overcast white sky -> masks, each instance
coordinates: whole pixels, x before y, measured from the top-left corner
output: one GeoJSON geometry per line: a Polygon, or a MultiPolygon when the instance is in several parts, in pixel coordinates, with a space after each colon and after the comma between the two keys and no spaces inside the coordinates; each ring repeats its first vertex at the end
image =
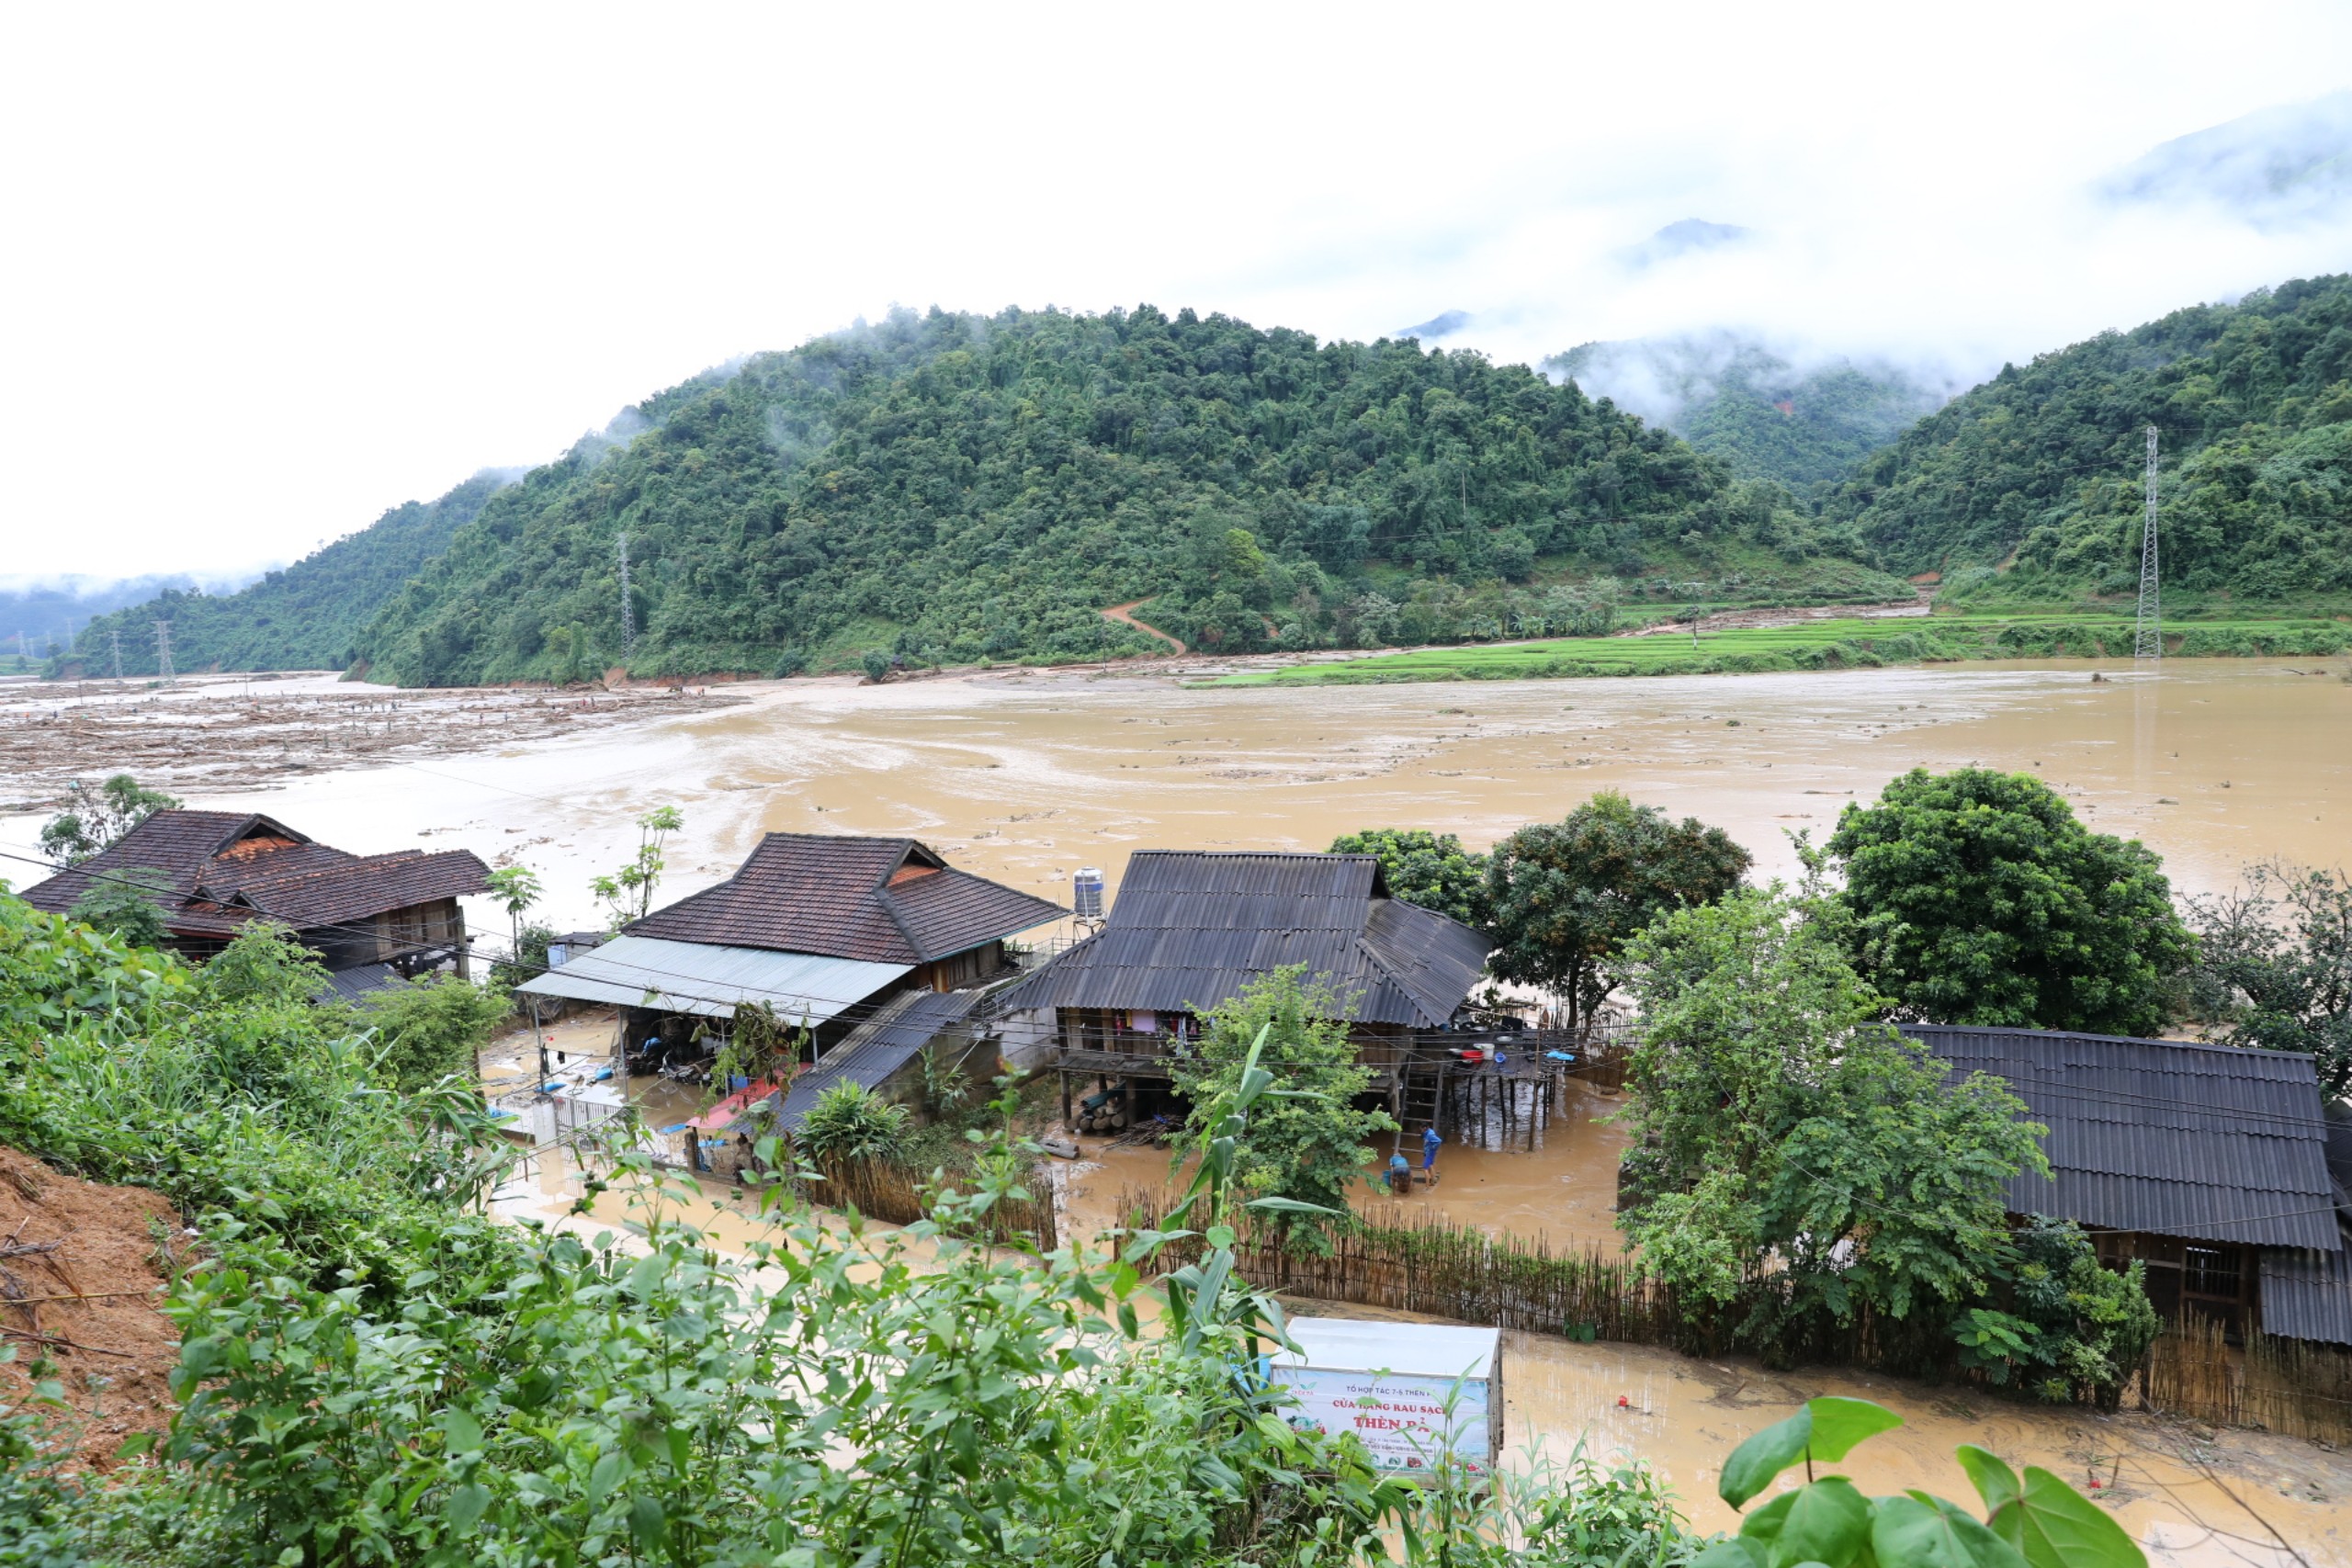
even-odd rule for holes
{"type": "Polygon", "coordinates": [[[1189,306],[1333,336],[1375,335],[1455,308],[1482,314],[1465,340],[1508,358],[1536,357],[1579,342],[1727,325],[1823,347],[1933,357],[1972,370],[2267,281],[2352,265],[2346,227],[2258,231],[2212,213],[2118,213],[2086,199],[2085,183],[2158,142],[2261,107],[2352,85],[2352,5],[1740,5],[975,6],[16,6],[0,21],[1,423],[7,444],[0,575],[212,570],[292,558],[481,468],[541,462],[626,404],[711,364],[909,306],[1189,306]],[[1624,247],[1686,216],[1758,229],[1755,244],[1640,272],[1616,259],[1624,247]]]}

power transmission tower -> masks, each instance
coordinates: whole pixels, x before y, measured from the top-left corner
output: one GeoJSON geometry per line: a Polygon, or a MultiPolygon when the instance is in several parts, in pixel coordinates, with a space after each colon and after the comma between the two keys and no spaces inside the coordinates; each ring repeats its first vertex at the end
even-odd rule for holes
{"type": "Polygon", "coordinates": [[[169,620],[160,620],[153,623],[156,631],[160,678],[164,683],[174,683],[175,680],[169,640],[170,624],[169,620]]]}
{"type": "Polygon", "coordinates": [[[617,538],[617,553],[625,660],[632,657],[636,632],[631,595],[628,536],[624,531],[617,538]]]}
{"type": "Polygon", "coordinates": [[[122,663],[119,638],[119,626],[110,628],[112,650],[113,678],[118,684],[122,681],[122,663]]]}
{"type": "Polygon", "coordinates": [[[2145,431],[2145,505],[2140,590],[2134,643],[2134,660],[2162,660],[2158,535],[2158,429],[2151,424],[2145,431]]]}

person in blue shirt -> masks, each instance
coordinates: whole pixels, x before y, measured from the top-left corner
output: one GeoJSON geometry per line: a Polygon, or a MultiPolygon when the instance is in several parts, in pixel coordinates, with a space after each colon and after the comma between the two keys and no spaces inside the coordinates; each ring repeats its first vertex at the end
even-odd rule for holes
{"type": "Polygon", "coordinates": [[[1409,1190],[1411,1177],[1409,1163],[1401,1152],[1393,1154],[1388,1164],[1387,1174],[1392,1194],[1401,1196],[1409,1190]]]}
{"type": "Polygon", "coordinates": [[[1438,1150],[1442,1141],[1432,1126],[1425,1128],[1422,1139],[1422,1168],[1424,1183],[1430,1185],[1434,1185],[1434,1165],[1438,1150]]]}

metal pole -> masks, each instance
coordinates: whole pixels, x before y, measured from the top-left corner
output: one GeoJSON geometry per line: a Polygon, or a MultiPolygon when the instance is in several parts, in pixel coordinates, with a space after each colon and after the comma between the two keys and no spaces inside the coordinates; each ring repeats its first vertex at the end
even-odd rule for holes
{"type": "Polygon", "coordinates": [[[160,681],[166,685],[175,682],[169,638],[171,623],[166,620],[153,622],[157,637],[160,681]]]}
{"type": "Polygon", "coordinates": [[[2142,570],[2134,643],[2134,660],[2162,660],[2158,535],[2158,429],[2151,424],[2145,431],[2145,488],[2142,570]]]}

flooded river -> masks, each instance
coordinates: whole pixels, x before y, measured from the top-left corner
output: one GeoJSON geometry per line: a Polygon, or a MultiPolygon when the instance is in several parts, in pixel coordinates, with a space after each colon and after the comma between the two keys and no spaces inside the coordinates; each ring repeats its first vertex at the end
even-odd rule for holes
{"type": "MultiPolygon", "coordinates": [[[[1324,849],[1336,833],[1374,825],[1428,826],[1483,847],[1525,821],[1557,818],[1601,787],[1724,827],[1772,874],[1793,869],[1788,829],[1826,834],[1840,809],[1905,769],[1981,763],[2044,776],[2100,829],[2141,838],[2163,853],[2177,886],[2197,892],[2226,886],[2245,860],[2274,855],[2338,865],[2352,860],[2352,684],[2313,661],[2168,660],[2159,679],[2086,663],[1947,666],[1817,673],[1285,689],[1190,687],[1142,674],[1000,672],[871,686],[830,679],[734,687],[747,703],[650,717],[629,727],[287,778],[281,787],[191,796],[191,805],[270,810],[316,836],[357,851],[462,847],[538,869],[550,890],[546,917],[565,927],[595,919],[585,881],[634,849],[630,815],[662,802],[683,807],[688,830],[671,854],[666,896],[688,892],[725,875],[766,829],[918,835],[969,868],[1060,900],[1077,866],[1102,866],[1114,889],[1127,853],[1136,846],[1324,849]]],[[[0,840],[30,845],[36,818],[0,819],[0,840]]]]}

